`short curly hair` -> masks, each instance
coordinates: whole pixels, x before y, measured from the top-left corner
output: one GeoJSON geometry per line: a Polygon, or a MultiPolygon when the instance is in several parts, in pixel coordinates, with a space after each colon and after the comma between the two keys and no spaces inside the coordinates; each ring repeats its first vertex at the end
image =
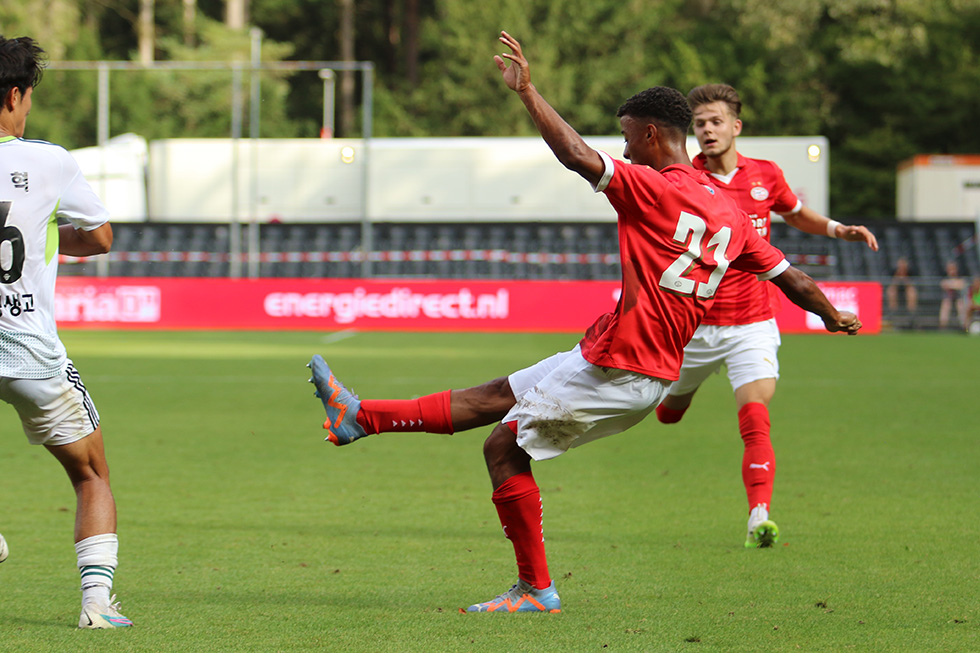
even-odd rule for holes
{"type": "Polygon", "coordinates": [[[620,107],[617,113],[617,117],[629,116],[635,118],[649,119],[659,126],[676,129],[680,134],[686,136],[692,121],[692,111],[684,95],[675,89],[668,87],[659,86],[647,89],[636,94],[625,101],[620,107]]]}
{"type": "Polygon", "coordinates": [[[735,117],[738,118],[742,107],[742,103],[737,92],[732,86],[725,84],[706,84],[694,88],[688,93],[687,100],[692,109],[695,109],[702,105],[717,102],[724,102],[735,117]]]}
{"type": "Polygon", "coordinates": [[[24,94],[28,88],[37,86],[41,80],[43,70],[46,64],[45,57],[45,51],[31,37],[22,37],[10,39],[0,36],[0,100],[4,99],[13,88],[18,88],[24,94]]]}

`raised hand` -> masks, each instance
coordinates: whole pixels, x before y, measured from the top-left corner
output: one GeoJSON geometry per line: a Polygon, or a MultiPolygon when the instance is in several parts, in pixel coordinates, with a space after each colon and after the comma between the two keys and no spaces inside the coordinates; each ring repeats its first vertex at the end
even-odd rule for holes
{"type": "Polygon", "coordinates": [[[529,64],[523,55],[520,43],[506,32],[502,31],[499,41],[509,47],[512,52],[494,56],[494,60],[502,74],[504,81],[509,88],[519,93],[523,91],[531,85],[529,68],[529,64]],[[505,59],[511,62],[508,67],[505,59]]]}

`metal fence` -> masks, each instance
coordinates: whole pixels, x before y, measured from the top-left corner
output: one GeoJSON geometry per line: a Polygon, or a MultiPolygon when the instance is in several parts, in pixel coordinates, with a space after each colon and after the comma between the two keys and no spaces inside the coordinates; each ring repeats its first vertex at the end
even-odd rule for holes
{"type": "MultiPolygon", "coordinates": [[[[97,145],[102,148],[109,139],[111,110],[110,83],[112,73],[140,71],[227,71],[231,78],[231,123],[230,138],[236,143],[247,136],[244,132],[245,107],[247,103],[249,122],[247,139],[257,143],[260,136],[261,106],[261,71],[295,72],[314,71],[323,81],[323,120],[321,135],[330,136],[334,123],[335,72],[355,72],[361,74],[361,136],[366,143],[373,136],[373,100],[374,66],[370,61],[261,61],[261,39],[253,39],[250,62],[218,62],[156,61],[147,64],[128,61],[52,61],[47,67],[52,70],[96,71],[98,75],[97,92],[97,145]],[[249,74],[249,97],[246,104],[244,89],[245,73],[249,74]]],[[[232,188],[233,206],[229,206],[228,245],[229,276],[259,276],[255,268],[245,270],[242,265],[255,258],[254,253],[258,251],[258,228],[254,218],[243,217],[256,215],[257,198],[255,192],[248,193],[248,206],[240,206],[238,188],[232,188]],[[253,252],[253,256],[240,256],[243,251],[253,252]]],[[[241,177],[239,170],[242,166],[257,167],[255,161],[243,162],[236,157],[232,163],[232,184],[241,177]]],[[[369,245],[372,239],[372,226],[366,217],[360,222],[361,240],[369,245]]],[[[362,263],[362,274],[371,275],[370,260],[362,263]]],[[[360,164],[367,166],[366,153],[360,164]]]]}

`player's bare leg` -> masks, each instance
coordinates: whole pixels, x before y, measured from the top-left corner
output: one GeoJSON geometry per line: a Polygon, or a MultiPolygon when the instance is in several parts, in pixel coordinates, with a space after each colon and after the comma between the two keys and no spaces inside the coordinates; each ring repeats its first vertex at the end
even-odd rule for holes
{"type": "Polygon", "coordinates": [[[105,456],[101,428],[97,427],[93,433],[79,440],[63,445],[45,445],[65,469],[76,493],[76,512],[74,536],[82,589],[82,609],[79,622],[79,628],[115,628],[132,626],[132,621],[120,614],[111,592],[114,573],[118,563],[118,541],[116,533],[116,508],[109,481],[109,471],[105,456]]]}
{"type": "Polygon", "coordinates": [[[743,384],[735,390],[735,397],[738,408],[739,428],[745,446],[742,465],[742,474],[749,505],[749,514],[745,547],[750,548],[764,548],[773,546],[779,539],[779,527],[768,517],[773,490],[776,463],[771,441],[768,405],[775,393],[776,378],[766,378],[743,384]]]}
{"type": "Polygon", "coordinates": [[[114,499],[110,488],[109,471],[105,456],[101,426],[88,436],[68,444],[57,446],[46,445],[46,447],[62,465],[65,469],[76,493],[76,513],[74,535],[77,542],[94,535],[116,531],[116,511],[114,499]]]}
{"type": "Polygon", "coordinates": [[[560,612],[560,599],[548,571],[543,541],[541,500],[539,489],[531,474],[530,457],[517,443],[516,433],[517,423],[497,425],[485,442],[484,454],[494,491],[492,498],[506,537],[513,542],[518,568],[518,582],[506,592],[488,601],[471,605],[467,612],[560,612]]]}
{"type": "Polygon", "coordinates": [[[450,404],[452,425],[456,432],[489,425],[500,421],[515,404],[516,400],[507,377],[501,377],[478,386],[460,390],[452,390],[450,404]]]}

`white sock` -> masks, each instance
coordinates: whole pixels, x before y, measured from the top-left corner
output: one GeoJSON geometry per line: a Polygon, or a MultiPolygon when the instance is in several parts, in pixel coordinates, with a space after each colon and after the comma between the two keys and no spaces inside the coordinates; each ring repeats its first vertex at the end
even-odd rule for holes
{"type": "Polygon", "coordinates": [[[108,605],[114,577],[114,573],[118,563],[117,555],[118,551],[118,539],[116,533],[108,533],[91,536],[80,541],[75,544],[81,580],[82,605],[93,602],[103,605],[108,605]]]}

